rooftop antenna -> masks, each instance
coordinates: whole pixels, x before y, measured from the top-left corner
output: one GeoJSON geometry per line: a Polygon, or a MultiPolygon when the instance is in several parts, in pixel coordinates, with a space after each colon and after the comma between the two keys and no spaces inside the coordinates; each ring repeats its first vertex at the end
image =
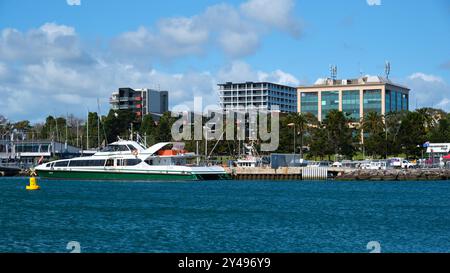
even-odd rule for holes
{"type": "Polygon", "coordinates": [[[330,65],[330,75],[332,80],[336,80],[337,76],[337,66],[335,65],[330,65]]]}
{"type": "Polygon", "coordinates": [[[390,70],[391,70],[390,62],[388,61],[386,61],[385,64],[385,71],[386,79],[389,79],[390,70]]]}

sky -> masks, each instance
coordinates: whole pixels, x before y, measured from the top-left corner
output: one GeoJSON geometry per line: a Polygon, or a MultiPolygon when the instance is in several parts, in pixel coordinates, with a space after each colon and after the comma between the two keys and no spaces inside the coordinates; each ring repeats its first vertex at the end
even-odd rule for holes
{"type": "Polygon", "coordinates": [[[317,79],[329,76],[329,65],[338,66],[338,78],[355,78],[361,75],[384,75],[384,65],[387,60],[391,63],[390,79],[411,89],[410,108],[435,107],[450,111],[450,0],[444,0],[259,0],[230,1],[212,0],[168,0],[164,1],[128,0],[0,0],[0,114],[13,121],[28,119],[34,123],[43,121],[46,116],[73,114],[80,117],[86,116],[87,111],[97,111],[99,101],[101,114],[108,114],[110,94],[119,87],[148,88],[169,90],[169,108],[182,104],[192,107],[194,96],[202,96],[204,105],[218,103],[217,84],[229,81],[268,81],[295,86],[313,84],[317,79]]]}

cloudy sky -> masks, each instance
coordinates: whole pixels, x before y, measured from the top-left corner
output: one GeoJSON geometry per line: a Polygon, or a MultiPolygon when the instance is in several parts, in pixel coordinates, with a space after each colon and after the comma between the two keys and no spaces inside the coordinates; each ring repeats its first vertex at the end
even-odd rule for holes
{"type": "Polygon", "coordinates": [[[202,96],[205,103],[217,103],[216,83],[228,81],[271,81],[290,85],[311,84],[318,78],[328,76],[330,63],[338,65],[338,78],[358,77],[360,73],[372,75],[383,75],[385,61],[390,60],[392,69],[391,79],[411,87],[411,108],[428,106],[437,107],[450,111],[450,1],[446,0],[313,0],[249,0],[245,1],[203,0],[188,1],[184,0],[149,1],[127,0],[44,0],[38,1],[0,0],[0,113],[14,121],[25,119],[37,122],[49,115],[63,115],[72,113],[81,117],[89,110],[97,110],[97,97],[103,114],[107,112],[110,93],[119,87],[143,87],[170,90],[170,107],[181,103],[191,105],[194,96],[202,96]]]}

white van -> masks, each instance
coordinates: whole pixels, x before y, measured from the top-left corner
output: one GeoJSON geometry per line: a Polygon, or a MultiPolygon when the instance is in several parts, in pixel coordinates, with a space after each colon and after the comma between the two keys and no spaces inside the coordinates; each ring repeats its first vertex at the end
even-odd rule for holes
{"type": "Polygon", "coordinates": [[[385,161],[372,161],[369,166],[368,169],[375,170],[386,170],[387,168],[387,162],[385,161]]]}

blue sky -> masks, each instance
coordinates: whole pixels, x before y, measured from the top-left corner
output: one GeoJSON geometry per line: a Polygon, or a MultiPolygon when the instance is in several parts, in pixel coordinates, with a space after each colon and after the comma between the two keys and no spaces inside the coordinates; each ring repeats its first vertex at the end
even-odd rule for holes
{"type": "Polygon", "coordinates": [[[390,60],[392,68],[391,79],[411,87],[411,107],[434,106],[450,111],[450,0],[394,0],[277,0],[218,1],[208,0],[185,1],[57,0],[40,1],[0,0],[0,113],[12,120],[28,119],[37,122],[49,115],[64,115],[68,112],[81,116],[88,110],[97,110],[97,97],[100,101],[102,112],[107,113],[109,93],[121,86],[160,88],[170,91],[170,105],[184,104],[191,105],[194,96],[202,96],[206,104],[217,103],[215,85],[222,81],[264,80],[293,85],[311,84],[318,78],[327,76],[330,63],[338,65],[338,78],[356,77],[360,74],[383,75],[385,60],[390,60]]]}

